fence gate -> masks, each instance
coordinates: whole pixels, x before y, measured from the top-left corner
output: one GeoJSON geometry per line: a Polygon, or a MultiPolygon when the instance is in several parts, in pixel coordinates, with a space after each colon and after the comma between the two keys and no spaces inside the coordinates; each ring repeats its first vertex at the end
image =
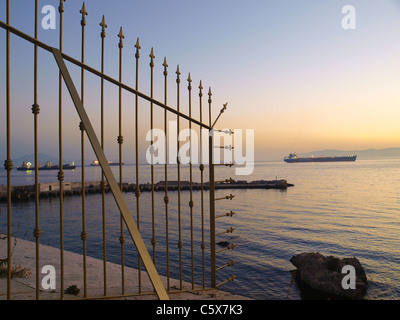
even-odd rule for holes
{"type": "MultiPolygon", "coordinates": [[[[6,159],[4,165],[7,172],[7,277],[7,300],[12,298],[12,258],[13,181],[12,170],[16,168],[11,156],[12,143],[11,119],[13,102],[11,98],[13,74],[10,63],[12,57],[10,53],[10,37],[17,37],[33,45],[33,74],[34,92],[31,111],[33,115],[34,167],[34,190],[35,224],[34,228],[36,269],[33,273],[36,278],[36,299],[40,299],[40,237],[46,230],[41,230],[40,219],[39,159],[38,152],[40,142],[38,132],[40,113],[40,104],[38,92],[38,49],[49,52],[53,57],[60,74],[54,76],[58,81],[58,154],[57,176],[59,188],[57,195],[59,199],[59,226],[60,272],[61,278],[60,299],[64,299],[65,250],[64,221],[65,184],[64,180],[63,143],[63,94],[63,82],[66,87],[80,120],[79,128],[81,139],[81,233],[83,265],[83,298],[99,298],[90,295],[87,288],[87,240],[91,236],[87,224],[87,182],[85,178],[85,138],[88,139],[101,169],[99,189],[101,196],[101,221],[102,225],[104,293],[101,297],[109,297],[107,290],[106,217],[106,192],[111,192],[120,213],[121,287],[121,297],[131,295],[156,294],[159,299],[169,299],[168,293],[214,288],[234,279],[234,276],[218,284],[216,274],[218,270],[233,265],[234,261],[218,267],[216,255],[222,251],[233,249],[234,244],[216,251],[216,235],[233,232],[233,228],[216,233],[216,219],[234,215],[232,211],[216,217],[215,203],[220,200],[232,199],[233,195],[216,198],[214,171],[219,163],[213,164],[214,147],[213,128],[219,117],[226,108],[226,104],[221,110],[216,120],[212,123],[212,93],[210,88],[208,92],[208,104],[209,120],[207,125],[203,120],[203,88],[201,80],[198,89],[199,120],[192,117],[192,83],[190,72],[187,79],[188,108],[189,114],[184,114],[180,108],[180,76],[179,65],[176,70],[176,108],[169,107],[167,100],[168,63],[165,57],[163,61],[164,102],[154,99],[153,86],[154,82],[153,77],[155,55],[152,48],[150,54],[150,96],[139,91],[139,63],[141,46],[138,38],[135,47],[136,72],[134,88],[122,82],[122,56],[124,44],[124,36],[122,26],[118,35],[119,61],[119,80],[104,73],[105,57],[106,21],[104,16],[100,19],[101,63],[101,70],[96,70],[85,63],[85,32],[87,11],[84,2],[81,11],[81,59],[77,60],[63,52],[63,28],[64,0],[60,0],[58,10],[59,48],[54,48],[38,40],[38,0],[35,1],[35,23],[34,38],[13,27],[10,20],[10,0],[5,3],[6,9],[6,22],[0,21],[0,27],[4,29],[6,34],[6,73],[5,77],[6,89],[6,159]],[[182,120],[188,122],[190,135],[189,140],[192,147],[192,127],[196,126],[198,131],[207,130],[208,142],[200,133],[200,145],[207,144],[207,149],[200,147],[200,160],[197,164],[192,161],[192,149],[190,149],[190,162],[183,165],[179,156],[172,171],[166,150],[163,171],[164,181],[155,182],[155,164],[150,164],[150,183],[145,189],[151,193],[151,210],[141,208],[141,191],[144,192],[140,179],[139,125],[141,108],[150,107],[150,128],[154,130],[154,106],[163,109],[163,130],[167,147],[171,140],[168,134],[168,118],[176,117],[177,131],[174,143],[179,151],[181,142],[178,138],[182,120]],[[123,172],[123,162],[122,99],[123,93],[131,95],[134,102],[135,160],[135,181],[132,185],[135,198],[135,206],[130,208],[124,195],[123,172]],[[105,82],[118,88],[118,101],[119,133],[116,140],[119,152],[119,179],[116,178],[104,153],[105,93],[105,82]],[[85,77],[86,73],[100,80],[100,101],[99,112],[101,116],[100,140],[96,134],[85,108],[85,77]],[[124,275],[125,259],[125,243],[124,228],[126,228],[136,247],[138,259],[138,292],[126,292],[124,275]],[[145,215],[151,215],[152,227],[152,238],[147,244],[152,250],[152,257],[149,252],[140,230],[141,218],[145,215]],[[174,245],[178,258],[178,287],[171,285],[171,249],[174,245]],[[65,62],[80,69],[80,94],[65,62]],[[142,290],[142,264],[145,269],[155,291],[147,292],[142,290]],[[201,280],[194,277],[195,257],[201,261],[201,280]],[[183,284],[184,265],[191,275],[190,288],[186,288],[183,284]],[[190,243],[182,243],[183,228],[190,229],[190,243]],[[193,182],[193,164],[199,169],[200,183],[193,182]],[[158,240],[161,236],[163,240],[163,261],[157,254],[160,246],[158,240]],[[181,176],[182,170],[189,170],[189,182],[183,181],[181,176]],[[164,194],[163,203],[157,203],[155,193],[160,191],[164,194]],[[183,226],[181,222],[182,215],[189,215],[189,226],[183,226]],[[171,226],[171,213],[177,214],[177,225],[171,226]],[[161,235],[156,230],[155,223],[162,223],[164,229],[161,235]],[[194,226],[194,218],[196,214],[200,215],[201,226],[194,226]],[[183,249],[190,251],[188,261],[184,261],[183,249]],[[183,203],[183,192],[188,192],[189,199],[188,203],[183,203]],[[162,265],[165,271],[162,280],[157,270],[162,265]],[[176,204],[170,201],[171,192],[178,197],[176,204]],[[200,248],[194,248],[194,242],[201,237],[200,248]],[[173,244],[170,239],[173,234],[179,240],[173,244]],[[171,180],[172,173],[177,175],[177,180],[171,180]],[[198,195],[196,204],[193,196],[196,191],[198,195]],[[204,176],[208,168],[209,182],[204,176]],[[136,211],[136,221],[131,213],[136,211]],[[205,190],[209,193],[207,201],[205,190]],[[209,227],[204,221],[209,220],[209,227]]],[[[226,179],[216,183],[230,183],[233,179],[226,179]]],[[[151,134],[151,147],[156,142],[151,134]]],[[[17,92],[22,93],[21,87],[17,92]]]]}

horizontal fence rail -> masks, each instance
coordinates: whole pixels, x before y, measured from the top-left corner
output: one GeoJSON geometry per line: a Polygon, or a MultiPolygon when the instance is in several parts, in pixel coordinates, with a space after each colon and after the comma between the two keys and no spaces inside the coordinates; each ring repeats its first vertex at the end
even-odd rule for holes
{"type": "Polygon", "coordinates": [[[41,294],[40,285],[40,237],[47,232],[46,222],[41,215],[39,172],[39,146],[40,102],[42,98],[38,91],[38,75],[40,71],[38,49],[45,50],[53,56],[58,72],[58,144],[57,179],[59,202],[58,247],[60,251],[60,299],[65,299],[65,249],[67,242],[65,234],[67,184],[65,180],[64,147],[66,138],[63,134],[63,129],[66,125],[63,118],[64,104],[63,82],[64,83],[80,121],[74,129],[80,132],[80,193],[81,198],[80,211],[74,222],[80,226],[80,242],[82,258],[83,299],[155,294],[161,299],[168,300],[171,293],[216,288],[236,278],[232,276],[217,284],[217,271],[232,267],[236,263],[233,259],[217,267],[217,254],[235,248],[234,243],[217,251],[216,238],[234,232],[235,228],[220,229],[216,233],[216,218],[231,218],[234,214],[233,210],[218,216],[216,205],[217,200],[233,200],[234,194],[216,198],[215,192],[216,184],[229,184],[235,181],[231,178],[215,181],[215,167],[221,165],[232,167],[234,163],[213,163],[215,148],[213,132],[233,135],[232,130],[214,130],[214,126],[227,108],[226,103],[212,122],[212,92],[210,87],[208,91],[208,125],[203,120],[203,83],[199,82],[198,91],[199,121],[192,116],[194,105],[192,81],[190,72],[186,80],[187,87],[183,89],[189,98],[181,102],[181,73],[178,65],[175,72],[176,98],[176,109],[168,105],[168,69],[167,58],[163,59],[163,103],[154,98],[154,61],[156,57],[152,47],[149,55],[150,95],[144,94],[140,89],[139,72],[141,49],[138,37],[135,46],[135,59],[134,88],[123,81],[124,34],[122,28],[114,39],[118,36],[118,80],[105,73],[105,44],[107,24],[104,15],[99,24],[101,31],[100,71],[87,65],[85,61],[86,31],[86,17],[88,13],[84,2],[81,9],[81,56],[79,61],[63,52],[64,0],[59,1],[59,48],[52,47],[38,39],[38,0],[35,1],[35,28],[33,37],[13,27],[10,20],[10,1],[6,0],[6,22],[0,21],[0,27],[6,31],[6,77],[6,159],[4,165],[7,172],[7,299],[12,299],[12,222],[13,218],[12,187],[12,171],[14,167],[12,156],[11,112],[13,103],[11,95],[12,70],[10,66],[10,36],[13,35],[33,45],[33,102],[31,110],[33,115],[34,183],[34,224],[33,233],[35,240],[35,296],[38,300],[41,294]],[[86,195],[89,191],[85,163],[86,138],[101,170],[99,186],[101,192],[99,196],[100,234],[96,235],[101,243],[101,253],[103,280],[103,295],[92,295],[89,289],[88,254],[93,233],[89,219],[92,203],[86,195]],[[151,156],[153,161],[155,139],[154,135],[156,112],[154,107],[159,107],[163,112],[162,122],[165,139],[165,163],[162,167],[163,181],[155,183],[155,164],[150,162],[150,198],[141,197],[142,175],[139,164],[141,136],[140,125],[144,116],[142,112],[144,103],[150,107],[149,125],[151,130],[150,144],[151,156]],[[124,196],[126,175],[123,166],[124,142],[126,130],[123,126],[123,92],[134,96],[130,103],[134,114],[131,124],[134,134],[135,180],[132,184],[134,193],[134,204],[124,196]],[[118,180],[114,174],[105,153],[105,126],[107,122],[105,111],[106,82],[118,88],[118,102],[114,103],[118,120],[116,142],[118,146],[118,180]],[[120,294],[110,293],[107,285],[109,278],[108,261],[115,253],[108,250],[106,245],[114,232],[118,232],[121,277],[120,282],[121,289],[120,294]],[[98,135],[87,112],[89,94],[85,86],[90,78],[86,75],[100,79],[100,98],[99,102],[100,126],[98,135]],[[183,165],[178,155],[173,168],[168,164],[169,154],[168,148],[173,144],[179,150],[181,146],[179,135],[182,126],[189,128],[189,162],[183,165]],[[131,254],[125,235],[126,230],[133,241],[137,256],[137,293],[127,289],[126,266],[131,254]],[[209,131],[207,139],[200,133],[200,156],[198,169],[192,155],[192,128],[209,131]],[[107,192],[110,191],[118,209],[118,230],[110,230],[107,192]],[[150,292],[143,289],[142,265],[154,289],[150,292]],[[66,62],[80,70],[80,80],[74,80],[66,62]],[[168,122],[173,116],[176,120],[176,132],[170,132],[168,122]],[[161,202],[155,191],[161,183],[163,190],[161,202]],[[199,169],[200,185],[194,181],[194,171],[199,169]],[[182,102],[188,107],[188,115],[181,111],[182,102]],[[182,181],[183,174],[188,174],[188,181],[182,181]],[[150,233],[150,241],[142,235],[150,233]],[[203,143],[207,144],[206,155],[203,149],[203,143]],[[185,278],[190,287],[185,287],[185,278]],[[149,216],[150,228],[146,223],[149,216]],[[205,175],[208,169],[208,182],[205,175]],[[171,190],[176,190],[171,197],[171,190]],[[199,190],[196,196],[194,190],[199,190]],[[78,93],[77,82],[80,86],[78,93]]]}
{"type": "MultiPolygon", "coordinates": [[[[211,131],[212,127],[195,119],[192,119],[187,115],[178,111],[167,105],[152,98],[113,78],[69,56],[64,53],[61,53],[62,58],[78,67],[82,68],[87,71],[115,85],[120,87],[125,90],[134,94],[141,98],[146,100],[160,107],[161,107],[183,119],[192,121],[192,123],[202,127],[211,131]]],[[[0,21],[0,27],[14,34],[51,53],[52,53],[52,47],[22,32],[6,23],[0,21]]]]}

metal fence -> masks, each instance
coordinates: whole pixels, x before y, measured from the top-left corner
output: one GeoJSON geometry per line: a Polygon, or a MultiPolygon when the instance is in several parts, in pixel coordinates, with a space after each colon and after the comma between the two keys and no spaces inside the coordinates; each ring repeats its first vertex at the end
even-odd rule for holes
{"type": "MultiPolygon", "coordinates": [[[[180,107],[180,76],[179,65],[176,70],[176,108],[169,106],[167,100],[168,63],[165,57],[163,62],[164,88],[164,102],[154,99],[154,64],[155,55],[152,48],[150,55],[150,96],[139,91],[139,63],[141,46],[138,38],[135,47],[136,70],[135,77],[135,89],[122,82],[122,58],[124,43],[124,36],[122,26],[119,33],[119,79],[115,79],[104,73],[105,55],[106,23],[104,15],[100,21],[101,33],[101,70],[96,70],[85,63],[85,32],[87,11],[84,2],[81,11],[81,59],[77,60],[63,53],[63,26],[64,0],[59,1],[59,48],[52,47],[38,40],[38,0],[35,1],[35,23],[34,38],[13,27],[10,20],[10,1],[6,0],[6,22],[0,21],[0,26],[6,32],[6,80],[6,131],[7,153],[4,165],[7,172],[7,299],[11,299],[12,289],[11,273],[12,257],[12,173],[14,166],[11,155],[12,145],[11,122],[11,82],[13,74],[10,65],[10,36],[17,37],[33,44],[34,90],[32,109],[34,125],[34,167],[35,183],[34,187],[35,219],[34,237],[36,241],[36,299],[40,299],[40,239],[42,232],[40,224],[40,204],[38,146],[40,142],[38,138],[38,120],[40,112],[38,93],[38,49],[52,53],[59,71],[58,80],[58,142],[59,158],[57,179],[59,184],[59,225],[61,282],[60,299],[64,299],[64,210],[63,123],[63,81],[66,86],[80,120],[79,129],[81,133],[81,184],[82,188],[81,231],[84,289],[83,298],[91,298],[87,289],[87,268],[86,263],[88,234],[86,223],[85,138],[88,139],[101,168],[101,182],[103,257],[104,291],[103,297],[107,297],[106,212],[106,190],[111,191],[120,212],[121,288],[121,296],[150,294],[142,290],[141,279],[141,267],[145,268],[157,295],[161,299],[169,299],[168,293],[187,290],[182,285],[183,262],[182,247],[190,248],[190,260],[191,290],[202,290],[216,287],[234,279],[234,276],[217,284],[217,270],[234,265],[234,260],[222,266],[217,266],[216,254],[233,248],[234,244],[216,251],[216,235],[234,232],[232,228],[216,233],[216,219],[234,215],[232,211],[222,215],[216,215],[215,203],[220,200],[231,200],[233,195],[215,198],[214,166],[221,164],[213,164],[214,145],[213,138],[213,128],[220,115],[225,111],[226,105],[221,110],[216,120],[212,123],[212,93],[210,88],[208,92],[208,108],[209,118],[208,125],[203,119],[203,86],[200,80],[198,94],[199,120],[192,118],[192,80],[189,72],[187,82],[189,115],[182,113],[180,107]],[[139,154],[139,128],[140,108],[150,103],[150,128],[154,129],[154,107],[162,108],[164,112],[164,134],[168,136],[167,121],[169,115],[176,116],[177,128],[179,133],[181,121],[188,121],[190,130],[194,125],[199,130],[204,129],[209,130],[208,153],[208,162],[203,159],[205,156],[200,147],[200,190],[200,202],[195,204],[193,198],[193,162],[189,162],[189,201],[187,205],[182,203],[181,166],[179,156],[176,163],[177,173],[177,181],[172,183],[167,151],[165,156],[163,190],[164,194],[163,203],[156,203],[155,196],[154,164],[151,164],[151,213],[141,209],[141,200],[139,154]],[[129,208],[123,193],[123,166],[122,96],[123,92],[134,96],[135,164],[136,178],[134,190],[136,201],[136,208],[129,208]],[[105,82],[116,86],[119,92],[118,107],[119,125],[117,141],[119,150],[119,184],[113,173],[104,152],[104,125],[105,119],[104,108],[105,82]],[[100,140],[97,136],[85,108],[85,76],[88,73],[101,79],[100,92],[100,109],[101,119],[100,140]],[[125,227],[134,243],[138,254],[138,292],[126,292],[124,280],[125,252],[125,227]],[[177,220],[178,244],[170,243],[170,218],[171,204],[169,200],[169,189],[177,183],[177,220]],[[172,288],[170,284],[170,248],[173,244],[178,246],[179,264],[179,288],[172,288]],[[164,261],[160,261],[157,255],[157,232],[154,226],[156,219],[163,219],[166,257],[164,261]],[[141,235],[140,223],[142,215],[151,215],[152,222],[152,239],[148,245],[151,249],[151,256],[141,235]],[[182,214],[190,214],[190,244],[183,244],[181,235],[182,231],[181,218],[182,214]],[[66,61],[80,69],[80,95],[66,65],[66,61]],[[201,253],[202,280],[194,278],[194,256],[201,253]],[[196,213],[201,217],[201,235],[194,234],[193,218],[196,213]],[[166,267],[166,284],[162,281],[156,267],[162,264],[166,267]],[[209,240],[205,239],[205,215],[209,215],[209,240]],[[194,237],[201,237],[201,248],[194,248],[194,237]],[[206,183],[205,170],[208,166],[210,180],[206,183]],[[210,279],[206,279],[206,269],[209,265],[210,279]],[[155,214],[161,207],[164,211],[163,215],[155,214]],[[131,213],[136,211],[136,222],[131,213]],[[208,203],[205,194],[206,190],[209,194],[208,203]]],[[[230,183],[232,178],[218,182],[230,183]]],[[[179,151],[180,142],[177,138],[176,143],[179,151]]],[[[204,141],[200,134],[200,146],[204,141]]],[[[152,135],[151,145],[155,142],[152,135]]]]}

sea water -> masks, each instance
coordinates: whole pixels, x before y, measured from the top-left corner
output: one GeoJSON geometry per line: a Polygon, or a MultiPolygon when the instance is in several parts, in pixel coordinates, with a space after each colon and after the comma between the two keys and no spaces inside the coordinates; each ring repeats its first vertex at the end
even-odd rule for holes
{"type": "MultiPolygon", "coordinates": [[[[237,246],[232,250],[225,250],[217,255],[217,268],[235,259],[235,265],[217,271],[217,283],[223,282],[234,274],[235,280],[224,284],[220,289],[258,299],[307,299],[292,278],[291,270],[296,269],[289,261],[293,255],[303,252],[318,252],[339,257],[357,257],[366,271],[369,283],[366,299],[400,299],[400,191],[400,161],[396,159],[382,160],[358,160],[354,162],[310,163],[289,164],[282,162],[257,162],[252,176],[235,176],[233,168],[216,166],[216,179],[262,180],[284,179],[295,185],[285,190],[247,189],[217,190],[216,197],[222,197],[231,193],[235,195],[234,199],[216,201],[216,214],[220,215],[231,210],[235,212],[234,216],[215,219],[217,233],[233,226],[234,232],[218,236],[216,241],[226,241],[237,246]]],[[[206,245],[204,265],[205,269],[206,285],[210,285],[208,191],[204,191],[204,215],[202,219],[200,191],[193,191],[193,217],[191,221],[189,207],[190,193],[186,190],[181,192],[181,226],[178,225],[178,199],[176,191],[169,191],[170,198],[168,218],[170,273],[171,277],[178,278],[180,273],[178,242],[180,233],[182,242],[182,272],[184,281],[192,281],[192,250],[193,246],[194,279],[197,284],[202,284],[203,270],[201,243],[203,236],[206,245]],[[193,223],[193,236],[189,230],[193,223]]],[[[151,256],[155,254],[156,266],[161,275],[166,275],[166,222],[164,192],[155,192],[154,224],[150,192],[143,192],[139,198],[140,210],[137,217],[135,193],[123,193],[135,220],[139,224],[141,233],[151,256]],[[151,244],[153,235],[153,224],[157,241],[155,253],[151,244]]],[[[102,215],[102,203],[100,194],[85,196],[87,243],[87,255],[103,259],[102,215]]],[[[82,243],[80,236],[82,229],[82,201],[80,196],[66,196],[64,200],[64,245],[66,250],[82,253],[82,243]]],[[[40,199],[40,226],[42,230],[41,243],[59,247],[59,198],[40,199]]],[[[106,197],[106,256],[108,261],[121,263],[120,245],[118,239],[120,235],[120,216],[112,194],[108,193],[106,197]]],[[[35,201],[12,203],[12,226],[14,235],[32,241],[35,216],[35,201]]],[[[125,227],[123,231],[126,238],[125,262],[128,266],[137,267],[136,251],[125,227]]],[[[34,183],[34,173],[12,170],[12,185],[29,185],[34,183]]],[[[85,181],[100,181],[101,169],[97,167],[85,167],[85,181]]],[[[135,165],[122,166],[124,182],[135,183],[135,165]]],[[[139,165],[139,183],[150,182],[150,165],[139,165]]],[[[81,181],[81,171],[79,167],[74,170],[65,170],[65,181],[81,181]]],[[[42,171],[39,177],[40,182],[57,182],[56,171],[42,171]]],[[[0,231],[5,232],[7,206],[4,201],[0,206],[0,231]]],[[[164,179],[164,166],[155,166],[155,183],[164,179]]],[[[168,176],[169,181],[177,180],[177,167],[169,167],[168,176]]],[[[181,170],[181,180],[189,180],[189,166],[183,166],[181,170]]],[[[200,172],[197,166],[193,166],[193,181],[200,182],[200,172]]],[[[6,171],[0,170],[0,184],[6,184],[6,171]]],[[[118,178],[119,167],[112,167],[114,174],[118,178]]],[[[217,244],[217,250],[225,248],[217,244]]],[[[205,171],[205,182],[209,172],[205,171]]]]}

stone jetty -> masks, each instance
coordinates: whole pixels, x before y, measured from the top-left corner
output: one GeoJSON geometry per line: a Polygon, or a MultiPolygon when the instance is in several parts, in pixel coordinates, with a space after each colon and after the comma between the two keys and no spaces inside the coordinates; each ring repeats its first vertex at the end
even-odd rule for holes
{"type": "MultiPolygon", "coordinates": [[[[258,180],[253,182],[241,181],[235,181],[215,183],[215,189],[286,189],[294,185],[289,183],[285,180],[258,180]]],[[[27,186],[12,186],[11,192],[13,201],[21,201],[34,199],[35,192],[35,188],[32,184],[27,186]]],[[[39,197],[42,198],[57,197],[59,194],[59,183],[39,183],[39,197]]],[[[64,195],[69,196],[82,194],[82,184],[79,182],[64,182],[64,195]]],[[[101,193],[100,181],[93,181],[89,182],[85,182],[85,194],[92,194],[101,193]]],[[[135,192],[136,188],[136,183],[123,183],[122,188],[123,192],[135,192]]],[[[156,192],[165,191],[165,181],[161,181],[154,184],[154,191],[156,192]]],[[[0,186],[0,201],[7,201],[7,186],[0,186]]],[[[141,192],[152,192],[152,186],[149,182],[144,184],[140,184],[139,187],[141,192]]],[[[168,191],[178,191],[178,181],[168,181],[168,191]]],[[[180,188],[182,191],[186,191],[190,190],[190,181],[180,181],[180,188]]],[[[196,182],[192,182],[192,190],[195,191],[201,190],[201,183],[196,182]]],[[[203,190],[209,190],[209,183],[203,183],[203,190]]],[[[110,188],[106,184],[105,193],[110,192],[110,188]]]]}

